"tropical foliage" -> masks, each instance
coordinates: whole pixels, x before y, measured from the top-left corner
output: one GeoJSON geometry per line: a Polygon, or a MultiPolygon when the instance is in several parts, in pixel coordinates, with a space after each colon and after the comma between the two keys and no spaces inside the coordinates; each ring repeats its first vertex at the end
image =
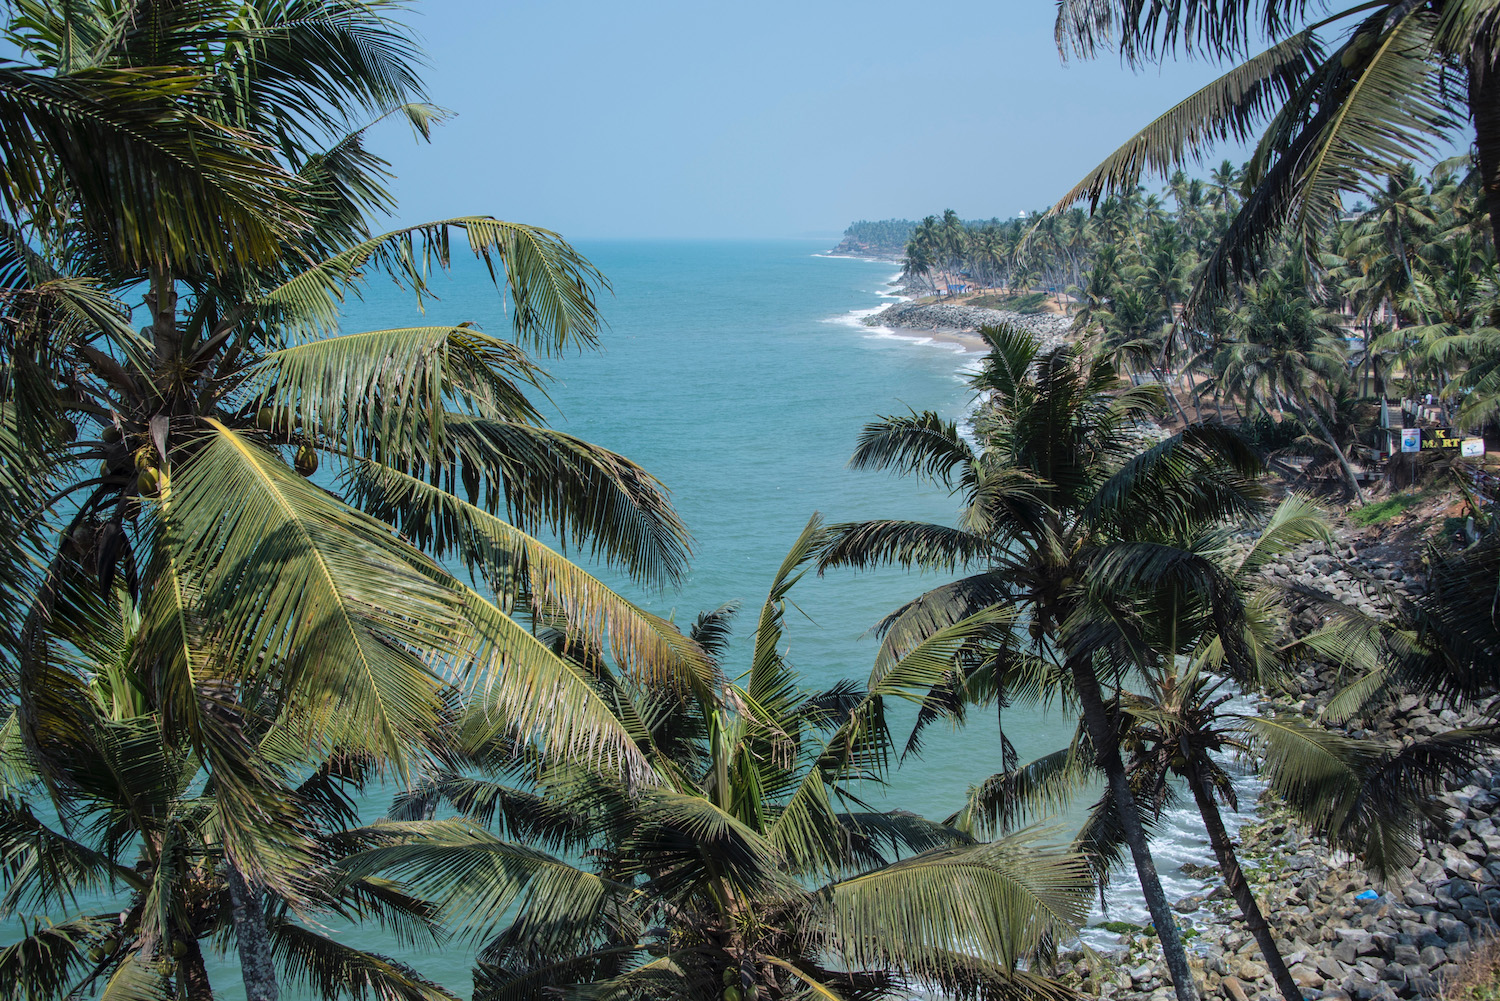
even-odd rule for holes
{"type": "Polygon", "coordinates": [[[923,988],[959,997],[1064,997],[1072,994],[1032,969],[1086,916],[1092,883],[1083,856],[1037,847],[1026,833],[988,842],[904,811],[876,812],[863,801],[893,759],[883,713],[885,701],[925,690],[943,677],[956,651],[986,620],[939,632],[861,688],[844,681],[825,691],[804,691],[783,654],[783,621],[791,590],[829,537],[815,516],[784,559],[756,621],[748,670],[735,681],[719,675],[734,607],[724,606],[698,616],[690,635],[714,656],[714,684],[692,687],[643,682],[612,671],[598,650],[580,649],[574,666],[612,710],[653,770],[649,785],[630,785],[616,770],[543,758],[516,741],[513,729],[478,710],[456,715],[443,731],[442,768],[427,773],[369,838],[388,831],[393,843],[357,854],[342,864],[350,879],[396,878],[403,889],[433,899],[480,943],[474,996],[485,1001],[541,995],[703,998],[709,1001],[784,997],[883,998],[923,988]],[[441,808],[465,819],[421,824],[441,808]]]}
{"type": "Polygon", "coordinates": [[[6,908],[82,890],[124,892],[129,903],[109,925],[43,926],[4,953],[29,997],[59,996],[102,977],[137,996],[207,995],[198,943],[237,949],[249,997],[275,998],[278,969],[327,993],[423,994],[401,970],[310,938],[320,916],[385,917],[420,936],[424,910],[374,884],[329,884],[327,867],[358,847],[341,787],[373,775],[407,776],[430,756],[429,737],[456,705],[476,699],[551,757],[584,760],[633,781],[650,771],[628,731],[565,659],[534,636],[539,620],[604,648],[631,676],[703,684],[709,665],[694,643],[601,584],[542,540],[549,533],[651,584],[674,580],[684,565],[688,540],[659,483],[627,459],[546,427],[528,398],[547,378],[528,354],[594,344],[601,275],[555,233],[477,215],[379,234],[372,223],[391,207],[383,162],[363,144],[367,122],[401,115],[424,136],[439,113],[422,102],[414,45],[390,2],[14,4],[6,39],[29,59],[5,109],[11,216],[4,221],[0,405],[7,540],[0,577],[11,628],[5,636],[6,908]],[[425,298],[433,270],[448,266],[461,236],[507,294],[511,329],[493,334],[457,317],[435,326],[349,333],[337,328],[338,305],[376,271],[425,298]],[[94,120],[120,152],[92,174],[78,166],[87,132],[48,123],[37,108],[94,120]],[[160,158],[177,157],[197,172],[178,186],[160,158]],[[442,561],[452,555],[472,568],[466,581],[442,561]]]}
{"type": "Polygon", "coordinates": [[[929,693],[918,725],[940,718],[975,693],[1004,704],[1062,698],[1081,709],[1093,763],[1104,773],[1120,836],[1128,845],[1174,981],[1183,997],[1196,996],[1180,936],[1155,870],[1112,710],[1132,673],[1150,666],[1154,627],[1178,619],[1161,611],[1179,605],[1190,622],[1166,649],[1187,652],[1210,629],[1241,676],[1252,673],[1243,636],[1247,608],[1229,576],[1194,545],[1200,535],[1259,509],[1259,460],[1238,436],[1223,426],[1195,425],[1151,445],[1140,440],[1139,421],[1160,411],[1161,393],[1155,385],[1118,389],[1118,374],[1107,354],[1062,346],[1042,353],[1034,336],[1008,327],[982,330],[991,350],[973,384],[985,401],[974,421],[977,448],[931,412],[886,418],[865,428],[853,465],[916,474],[947,485],[963,502],[957,528],[892,520],[835,525],[820,567],[888,565],[970,572],[911,601],[884,620],[877,672],[957,624],[1004,615],[929,693]]]}

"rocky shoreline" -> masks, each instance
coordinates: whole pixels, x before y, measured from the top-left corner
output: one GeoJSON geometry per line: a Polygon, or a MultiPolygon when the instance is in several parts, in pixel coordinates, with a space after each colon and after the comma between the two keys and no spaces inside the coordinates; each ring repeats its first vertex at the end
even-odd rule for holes
{"type": "Polygon", "coordinates": [[[1044,350],[1064,342],[1072,326],[1072,318],[1048,313],[1028,314],[955,304],[901,302],[892,305],[862,320],[866,325],[893,327],[918,330],[942,330],[973,334],[986,325],[1010,325],[1032,332],[1040,338],[1044,350]]]}
{"type": "MultiPolygon", "coordinates": [[[[1406,877],[1379,886],[1353,861],[1310,839],[1268,795],[1257,804],[1258,818],[1239,831],[1240,855],[1292,974],[1307,998],[1367,1001],[1437,997],[1478,945],[1496,935],[1500,913],[1500,764],[1493,760],[1442,795],[1423,855],[1406,877]]],[[[1198,980],[1207,997],[1238,1001],[1279,998],[1256,945],[1213,866],[1188,873],[1204,880],[1203,890],[1176,900],[1198,980]]],[[[1362,556],[1357,543],[1341,542],[1332,549],[1317,542],[1266,567],[1265,574],[1280,581],[1312,586],[1368,613],[1388,612],[1399,592],[1417,593],[1423,585],[1420,568],[1362,556]]],[[[1139,928],[1123,931],[1118,950],[1100,955],[1076,949],[1060,955],[1057,972],[1087,995],[1124,1001],[1167,1001],[1173,996],[1156,939],[1139,928]]],[[[1351,735],[1396,743],[1493,718],[1500,697],[1459,710],[1433,709],[1415,695],[1404,695],[1372,715],[1343,724],[1351,735]]],[[[1288,684],[1284,693],[1263,700],[1264,710],[1316,716],[1330,701],[1339,678],[1331,666],[1310,661],[1288,684]]],[[[1291,628],[1300,635],[1319,624],[1320,612],[1311,602],[1295,612],[1291,628]]]]}

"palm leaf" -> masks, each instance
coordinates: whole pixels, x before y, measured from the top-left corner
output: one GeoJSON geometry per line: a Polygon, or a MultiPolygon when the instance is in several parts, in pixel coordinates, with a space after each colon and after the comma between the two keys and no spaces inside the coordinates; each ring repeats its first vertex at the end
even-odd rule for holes
{"type": "Polygon", "coordinates": [[[862,428],[855,451],[849,462],[850,468],[888,470],[903,474],[914,474],[941,483],[951,484],[953,470],[975,461],[974,452],[958,433],[956,423],[943,421],[935,412],[912,412],[908,415],[884,416],[862,428]]]}
{"type": "Polygon", "coordinates": [[[814,913],[825,929],[823,943],[833,957],[853,968],[940,969],[955,951],[977,954],[1008,967],[1032,953],[1044,940],[1069,937],[1087,913],[1092,883],[1081,855],[1038,849],[1018,837],[986,844],[941,850],[912,857],[878,871],[834,884],[825,891],[814,913]]]}
{"type": "Polygon", "coordinates": [[[863,570],[893,563],[907,569],[913,568],[953,570],[989,556],[994,551],[991,542],[964,529],[926,523],[890,520],[829,525],[828,539],[819,558],[819,573],[837,567],[848,566],[863,570]]]}
{"type": "Polygon", "coordinates": [[[217,648],[235,664],[279,670],[281,688],[300,703],[306,739],[360,749],[403,767],[412,748],[436,723],[436,695],[441,683],[432,664],[419,657],[457,653],[454,637],[461,636],[459,599],[418,570],[423,558],[393,537],[387,528],[346,507],[287,468],[281,459],[214,420],[211,433],[195,456],[172,479],[173,510],[170,527],[187,573],[201,581],[205,617],[216,624],[217,648]]]}
{"type": "Polygon", "coordinates": [[[419,301],[430,293],[428,284],[434,269],[450,267],[452,231],[464,233],[475,256],[484,261],[492,277],[497,279],[496,263],[503,269],[512,309],[512,328],[518,342],[553,353],[571,345],[592,346],[598,321],[596,290],[609,287],[602,274],[552,231],[481,216],[470,216],[431,222],[375,236],[318,263],[261,296],[256,307],[288,324],[319,334],[335,327],[342,298],[370,265],[379,268],[416,293],[419,301]]]}
{"type": "Polygon", "coordinates": [[[107,927],[105,919],[83,917],[55,924],[36,922],[23,937],[0,949],[0,978],[7,986],[7,992],[19,1001],[40,1001],[67,996],[88,964],[86,957],[88,947],[107,927]]]}
{"type": "Polygon", "coordinates": [[[1042,819],[1066,809],[1079,791],[1096,775],[1096,769],[1081,747],[1079,735],[1067,748],[1045,755],[1018,768],[991,776],[969,790],[965,805],[945,822],[976,836],[1005,834],[1028,817],[1042,819]]]}
{"type": "Polygon", "coordinates": [[[404,515],[395,521],[409,532],[422,534],[415,526],[424,523],[430,538],[450,540],[471,565],[508,570],[526,581],[536,611],[559,615],[579,639],[603,644],[623,664],[644,676],[684,683],[695,679],[709,681],[713,673],[702,651],[672,625],[634,605],[540,541],[482,509],[412,475],[362,459],[356,467],[358,497],[380,515],[398,508],[404,515]]]}
{"type": "Polygon", "coordinates": [[[385,1001],[456,1001],[455,995],[421,976],[412,968],[383,956],[355,948],[299,925],[283,923],[273,929],[272,952],[286,971],[289,984],[301,986],[329,1001],[344,997],[385,1001]]]}
{"type": "Polygon", "coordinates": [[[1312,29],[1296,33],[1240,64],[1169,109],[1115,150],[1061,198],[1048,213],[1054,217],[1078,201],[1087,199],[1096,210],[1102,194],[1135,191],[1143,171],[1164,176],[1190,159],[1200,160],[1216,143],[1232,140],[1244,144],[1255,136],[1257,124],[1265,121],[1292,95],[1326,56],[1312,29]]]}
{"type": "Polygon", "coordinates": [[[1330,543],[1332,538],[1326,517],[1311,499],[1291,493],[1278,506],[1240,563],[1238,573],[1241,577],[1258,571],[1271,561],[1306,542],[1315,541],[1330,543]]]}
{"type": "Polygon", "coordinates": [[[610,897],[627,889],[540,851],[500,839],[464,820],[388,823],[367,829],[367,833],[391,843],[352,854],[340,864],[348,879],[385,874],[435,904],[449,926],[463,929],[466,936],[478,940],[489,938],[514,907],[540,942],[548,935],[568,935],[567,929],[595,921],[610,897]]]}
{"type": "Polygon", "coordinates": [[[253,135],[193,115],[189,109],[205,92],[200,74],[171,68],[97,69],[53,76],[12,63],[0,66],[0,148],[5,198],[12,215],[49,219],[59,177],[78,200],[80,226],[107,246],[127,268],[172,264],[188,270],[205,260],[214,268],[272,260],[282,253],[282,237],[304,225],[287,201],[297,182],[271,159],[268,149],[253,135]]]}

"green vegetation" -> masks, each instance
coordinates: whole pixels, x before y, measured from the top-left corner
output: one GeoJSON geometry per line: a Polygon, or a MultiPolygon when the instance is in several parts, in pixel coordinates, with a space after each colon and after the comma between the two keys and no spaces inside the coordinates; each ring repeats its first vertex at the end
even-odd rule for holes
{"type": "Polygon", "coordinates": [[[1122,921],[1104,921],[1093,926],[1118,934],[1138,934],[1147,930],[1142,926],[1122,921]]]}
{"type": "Polygon", "coordinates": [[[1040,292],[1012,295],[998,295],[992,294],[976,296],[968,300],[967,304],[975,307],[999,309],[1025,314],[1031,314],[1045,312],[1048,294],[1040,292]]]}
{"type": "MultiPolygon", "coordinates": [[[[1286,637],[1287,597],[1261,569],[1329,529],[1307,497],[1268,503],[1264,462],[1299,453],[1362,502],[1357,468],[1379,397],[1434,395],[1446,421],[1480,429],[1500,417],[1499,119],[1480,112],[1500,104],[1494,5],[1366,3],[1333,12],[1348,38],[1330,50],[1271,4],[1257,8],[1275,45],[1152,124],[1037,220],[855,223],[850,239],[905,252],[908,278],[934,286],[969,277],[1010,309],[1066,297],[1080,342],[1044,351],[1029,333],[988,328],[972,436],[928,411],[882,418],[864,428],[852,464],[940,482],[959,500],[958,524],[809,522],[778,571],[755,624],[749,670],[732,681],[723,662],[732,608],[704,612],[685,634],[540,541],[555,534],[643,587],[674,582],[686,569],[687,535],[658,482],[629,459],[547,427],[532,401],[547,379],[534,357],[595,346],[605,277],[556,233],[476,214],[381,234],[373,222],[393,209],[385,163],[365,146],[370,122],[397,115],[426,140],[442,113],[425,102],[416,45],[392,0],[205,0],[193,4],[24,1],[7,9],[0,262],[0,794],[4,913],[28,915],[22,938],[0,951],[0,984],[14,997],[212,1001],[208,953],[233,953],[249,1001],[274,1001],[289,981],[329,998],[453,999],[451,990],[329,931],[366,921],[413,945],[474,941],[477,1000],[545,996],[698,1001],[880,1000],[924,990],[977,998],[1052,998],[1066,990],[1033,970],[1084,920],[1093,890],[1129,853],[1153,922],[1104,928],[1158,936],[1180,999],[1196,998],[1184,942],[1155,871],[1146,831],[1182,787],[1190,792],[1225,880],[1283,995],[1299,998],[1220,816],[1237,805],[1222,754],[1250,760],[1302,824],[1383,874],[1417,859],[1420,808],[1500,741],[1498,725],[1376,746],[1334,728],[1401,690],[1461,703],[1500,683],[1500,519],[1477,511],[1478,542],[1429,554],[1427,587],[1383,620],[1328,600],[1312,635],[1286,637]],[[866,808],[859,785],[882,782],[898,751],[885,707],[918,703],[909,752],[930,725],[1021,702],[1078,711],[1070,743],[1026,764],[1011,750],[943,821],[866,808]],[[883,565],[954,574],[887,617],[869,684],[804,691],[781,649],[788,595],[809,570],[883,565]],[[341,331],[339,305],[378,272],[424,301],[460,237],[488,267],[513,319],[503,335],[444,314],[431,327],[341,331]],[[1317,721],[1233,712],[1221,686],[1267,690],[1295,655],[1326,659],[1350,680],[1317,721]],[[1102,779],[1106,788],[1068,849],[1040,847],[1019,829],[1102,779]],[[1211,141],[1271,125],[1254,160],[1191,180],[1181,168],[1211,141]],[[1408,162],[1470,120],[1477,153],[1419,174],[1408,162]],[[387,775],[405,786],[385,822],[366,824],[356,798],[387,775]],[[1138,186],[1143,167],[1167,173],[1166,201],[1138,186]]],[[[1060,36],[1083,55],[1109,43],[1140,63],[1189,42],[1238,57],[1253,3],[1065,3],[1060,36]]],[[[1409,493],[1358,509],[1356,524],[1378,524],[1423,499],[1409,493]]],[[[1493,994],[1494,959],[1475,961],[1467,997],[1493,994]]]]}
{"type": "Polygon", "coordinates": [[[558,533],[645,583],[674,578],[686,558],[686,535],[656,481],[627,459],[545,427],[528,397],[544,378],[528,354],[593,345],[602,276],[555,233],[477,215],[380,234],[369,223],[392,207],[382,161],[364,147],[367,122],[394,113],[426,135],[438,112],[423,103],[413,39],[391,19],[394,3],[269,2],[162,5],[25,5],[7,10],[5,42],[33,62],[8,66],[13,100],[4,107],[12,215],[5,225],[0,450],[3,491],[4,720],[0,725],[0,817],[8,911],[40,912],[84,898],[94,910],[34,932],[0,954],[6,990],[27,998],[61,997],[87,982],[130,997],[211,997],[204,948],[234,949],[250,1001],[272,1000],[287,977],[331,997],[357,990],[393,997],[445,996],[411,969],[328,934],[327,924],[360,919],[405,928],[416,940],[442,940],[443,908],[391,884],[352,874],[347,860],[405,835],[358,827],[352,796],[368,781],[418,768],[440,721],[475,698],[518,739],[636,777],[649,771],[631,734],[570,663],[535,637],[539,623],[601,635],[628,672],[696,684],[708,669],[701,649],[541,543],[531,531],[558,533]],[[450,316],[435,326],[356,333],[337,330],[338,305],[376,271],[421,297],[462,237],[507,293],[513,324],[504,337],[450,316]],[[467,581],[444,568],[453,554],[476,571],[467,581]],[[176,186],[184,162],[203,168],[176,186]]]}
{"type": "Polygon", "coordinates": [[[1350,513],[1351,520],[1362,526],[1366,526],[1388,521],[1421,502],[1424,498],[1417,493],[1406,492],[1366,506],[1350,513]]]}
{"type": "Polygon", "coordinates": [[[844,241],[858,245],[872,253],[897,255],[902,252],[916,224],[909,220],[890,219],[874,222],[861,220],[848,226],[843,235],[844,241]]]}
{"type": "MultiPolygon", "coordinates": [[[[804,691],[783,655],[783,621],[791,591],[828,536],[815,516],[784,559],[757,618],[748,671],[717,689],[642,684],[593,662],[592,681],[625,726],[638,726],[640,750],[663,783],[643,789],[588,764],[517,758],[510,735],[489,725],[478,707],[443,730],[443,768],[427,773],[394,812],[398,819],[420,819],[441,803],[495,830],[492,834],[467,821],[441,825],[350,861],[353,873],[388,876],[478,908],[470,933],[486,942],[475,975],[475,1001],[498,1001],[541,986],[560,991],[588,989],[634,995],[648,986],[677,996],[786,998],[834,994],[855,984],[869,998],[905,997],[914,989],[951,992],[976,983],[1002,996],[1029,996],[1061,987],[1019,965],[1076,931],[1091,902],[1092,879],[1081,855],[1038,848],[1024,836],[982,842],[955,828],[908,813],[874,813],[862,805],[860,784],[882,778],[892,751],[882,702],[921,693],[947,672],[947,658],[927,653],[908,657],[866,691],[844,682],[827,691],[804,691]],[[509,870],[543,856],[552,872],[530,876],[509,870]],[[970,945],[961,955],[950,950],[959,939],[970,945]],[[505,779],[490,778],[500,761],[505,779]]],[[[724,606],[699,616],[690,632],[720,670],[734,607],[724,606]]]]}

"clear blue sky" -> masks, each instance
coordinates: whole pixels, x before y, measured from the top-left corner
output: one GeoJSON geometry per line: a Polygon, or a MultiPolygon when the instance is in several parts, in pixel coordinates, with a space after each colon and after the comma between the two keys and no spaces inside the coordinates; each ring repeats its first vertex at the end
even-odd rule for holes
{"type": "Polygon", "coordinates": [[[395,164],[403,222],[477,211],[557,229],[570,238],[829,236],[856,218],[918,217],[952,207],[966,218],[1005,216],[1049,202],[1147,120],[1217,74],[1213,65],[1184,62],[1133,74],[1111,56],[1091,63],[1061,63],[1052,36],[1053,2],[1042,0],[925,4],[820,0],[719,3],[489,2],[485,0],[424,0],[408,15],[433,62],[427,76],[433,101],[457,113],[428,146],[415,145],[404,128],[382,128],[376,147],[395,164]]]}

